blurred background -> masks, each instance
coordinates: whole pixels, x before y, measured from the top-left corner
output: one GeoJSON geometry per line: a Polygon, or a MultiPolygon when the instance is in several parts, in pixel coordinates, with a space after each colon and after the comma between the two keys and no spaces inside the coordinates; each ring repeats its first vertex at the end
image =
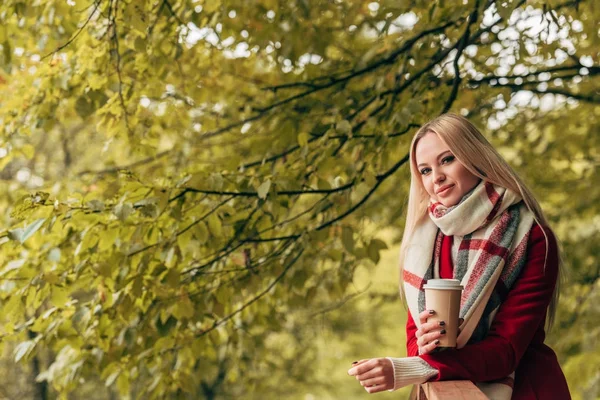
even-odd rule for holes
{"type": "MultiPolygon", "coordinates": [[[[421,124],[448,110],[466,116],[479,128],[535,192],[561,243],[566,270],[556,322],[546,341],[558,355],[574,399],[600,399],[600,265],[597,259],[600,240],[599,118],[600,114],[600,4],[591,0],[562,1],[163,0],[4,0],[0,6],[0,218],[0,399],[344,399],[368,396],[346,372],[353,361],[364,358],[405,355],[405,308],[398,296],[397,254],[403,227],[409,177],[407,155],[410,139],[421,124]]],[[[376,396],[389,399],[407,398],[408,388],[376,396]]]]}

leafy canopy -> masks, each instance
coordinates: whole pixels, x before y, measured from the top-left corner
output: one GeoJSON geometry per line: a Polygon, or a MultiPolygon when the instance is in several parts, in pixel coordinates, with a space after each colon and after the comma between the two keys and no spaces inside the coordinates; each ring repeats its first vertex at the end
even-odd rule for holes
{"type": "MultiPolygon", "coordinates": [[[[578,282],[567,289],[569,311],[579,287],[597,297],[597,271],[592,271],[594,245],[574,246],[591,237],[598,237],[598,227],[580,230],[597,212],[598,187],[590,188],[585,182],[597,177],[598,139],[593,133],[599,112],[597,7],[593,1],[521,1],[409,2],[384,1],[162,0],[33,1],[7,0],[0,5],[0,127],[0,163],[4,179],[2,209],[6,226],[2,240],[0,287],[3,339],[15,339],[14,360],[27,361],[48,350],[53,357],[37,378],[63,396],[89,380],[116,390],[123,396],[158,398],[173,396],[206,397],[241,395],[245,389],[289,394],[293,385],[320,380],[307,371],[316,360],[306,312],[332,306],[352,295],[356,268],[377,264],[387,244],[364,225],[402,227],[402,213],[408,187],[407,146],[416,127],[444,111],[461,112],[483,128],[505,156],[529,179],[569,249],[578,282]]],[[[563,360],[578,360],[582,342],[574,336],[561,348],[563,360]]],[[[570,329],[575,320],[559,328],[570,329]]]]}

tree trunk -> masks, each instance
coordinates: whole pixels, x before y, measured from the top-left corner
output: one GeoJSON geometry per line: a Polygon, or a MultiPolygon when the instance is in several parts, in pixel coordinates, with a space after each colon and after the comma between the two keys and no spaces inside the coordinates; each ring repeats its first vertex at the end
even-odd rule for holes
{"type": "MultiPolygon", "coordinates": [[[[32,377],[32,381],[34,384],[34,400],[48,400],[48,389],[46,381],[36,382],[36,378],[40,373],[40,360],[38,355],[35,355],[31,361],[32,377]]],[[[36,336],[36,334],[28,329],[28,336],[30,340],[33,340],[36,336]]]]}

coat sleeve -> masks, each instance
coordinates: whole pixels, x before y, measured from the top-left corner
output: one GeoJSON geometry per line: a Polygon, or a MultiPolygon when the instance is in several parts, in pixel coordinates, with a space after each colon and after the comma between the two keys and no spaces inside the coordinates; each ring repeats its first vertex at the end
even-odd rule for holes
{"type": "MultiPolygon", "coordinates": [[[[546,246],[545,238],[540,227],[536,224],[532,229],[528,243],[527,260],[520,275],[497,312],[487,337],[481,341],[461,348],[419,356],[439,372],[438,376],[431,377],[430,381],[467,379],[478,382],[489,381],[504,378],[516,369],[538,328],[545,323],[546,311],[551,300],[558,276],[558,253],[556,239],[549,229],[544,230],[548,236],[548,256],[545,268],[546,246]]],[[[411,349],[412,343],[407,346],[411,349]]]]}
{"type": "Polygon", "coordinates": [[[418,356],[418,350],[417,339],[415,335],[417,328],[409,309],[408,312],[406,326],[407,352],[407,356],[411,357],[412,356],[418,356]]]}

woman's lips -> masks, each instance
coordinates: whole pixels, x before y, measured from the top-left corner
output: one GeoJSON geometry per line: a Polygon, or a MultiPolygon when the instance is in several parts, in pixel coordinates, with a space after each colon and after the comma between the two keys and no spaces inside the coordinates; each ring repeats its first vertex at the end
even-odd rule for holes
{"type": "Polygon", "coordinates": [[[447,194],[450,190],[451,189],[455,186],[453,185],[451,185],[445,188],[440,191],[437,192],[438,195],[443,195],[447,194]]]}

